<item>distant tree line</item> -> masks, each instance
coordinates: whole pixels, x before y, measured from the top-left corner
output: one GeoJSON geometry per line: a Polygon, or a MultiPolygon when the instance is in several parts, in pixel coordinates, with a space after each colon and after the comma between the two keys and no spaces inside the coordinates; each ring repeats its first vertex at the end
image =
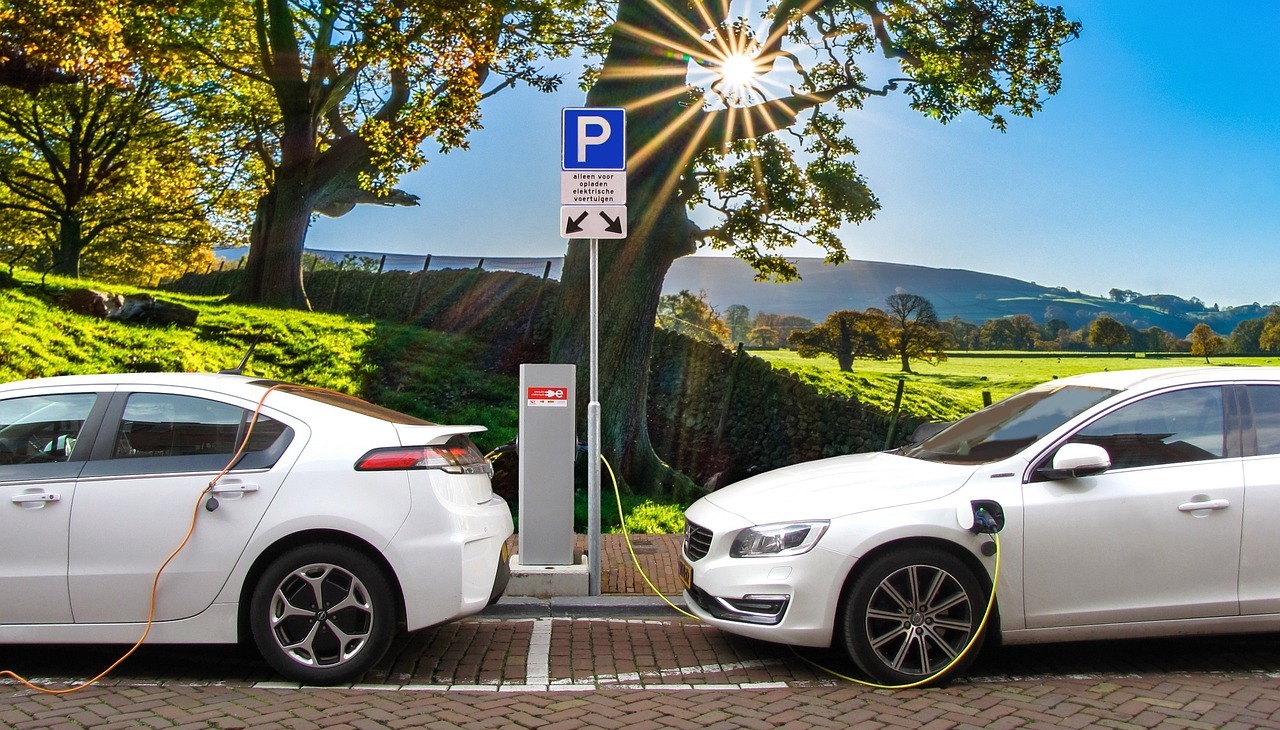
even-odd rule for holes
{"type": "MultiPolygon", "coordinates": [[[[900,359],[904,372],[910,372],[910,360],[936,362],[945,359],[946,351],[997,351],[1138,352],[1181,353],[1208,358],[1218,354],[1262,354],[1280,351],[1280,305],[1272,305],[1267,316],[1242,322],[1226,338],[1201,321],[1183,338],[1156,326],[1140,330],[1105,314],[1074,330],[1063,319],[1051,318],[1041,324],[1024,314],[987,320],[979,325],[955,317],[940,321],[932,304],[922,296],[902,293],[889,296],[884,309],[834,311],[820,324],[800,316],[751,311],[741,303],[728,306],[723,315],[707,302],[705,292],[694,294],[686,290],[661,297],[657,325],[704,341],[755,348],[791,347],[804,357],[833,356],[842,370],[851,371],[854,359],[900,359]]],[[[1146,300],[1152,297],[1114,289],[1111,296],[1118,301],[1146,300]]]]}

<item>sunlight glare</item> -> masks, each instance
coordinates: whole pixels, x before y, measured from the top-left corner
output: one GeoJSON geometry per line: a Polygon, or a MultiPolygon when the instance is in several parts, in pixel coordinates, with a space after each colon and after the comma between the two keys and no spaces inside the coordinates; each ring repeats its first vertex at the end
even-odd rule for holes
{"type": "Polygon", "coordinates": [[[739,93],[755,88],[758,71],[755,57],[742,53],[735,53],[726,57],[721,64],[718,73],[727,92],[734,93],[739,93]]]}

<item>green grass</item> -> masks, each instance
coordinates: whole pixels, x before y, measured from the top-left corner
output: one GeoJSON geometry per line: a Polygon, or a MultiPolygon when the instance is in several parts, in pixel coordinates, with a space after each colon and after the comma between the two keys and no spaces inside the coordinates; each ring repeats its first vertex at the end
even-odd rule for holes
{"type": "Polygon", "coordinates": [[[38,276],[17,270],[20,287],[0,289],[0,320],[11,324],[0,346],[0,382],[68,374],[126,372],[209,372],[237,366],[252,340],[261,339],[244,371],[249,375],[318,386],[353,394],[432,421],[486,425],[491,430],[474,438],[486,450],[515,437],[517,378],[489,373],[471,365],[479,360],[479,345],[464,337],[338,315],[227,304],[214,297],[144,290],[112,284],[49,277],[45,290],[37,288],[38,276]],[[72,287],[126,294],[145,293],[199,310],[195,327],[125,323],[67,312],[45,301],[72,287]]]}
{"type": "MultiPolygon", "coordinates": [[[[802,358],[791,350],[751,352],[777,369],[785,369],[823,393],[855,398],[888,412],[892,409],[898,381],[906,380],[902,405],[902,411],[934,421],[951,421],[980,409],[983,404],[983,391],[989,392],[994,402],[1031,386],[1059,377],[1097,371],[1161,367],[1204,366],[1204,358],[1178,355],[1158,356],[1107,355],[1090,353],[1058,353],[1050,354],[1009,352],[955,353],[938,365],[912,362],[913,374],[901,374],[898,361],[855,360],[852,373],[841,373],[833,357],[802,358]]],[[[1280,357],[1213,357],[1210,364],[1223,367],[1280,364],[1280,357]]]]}

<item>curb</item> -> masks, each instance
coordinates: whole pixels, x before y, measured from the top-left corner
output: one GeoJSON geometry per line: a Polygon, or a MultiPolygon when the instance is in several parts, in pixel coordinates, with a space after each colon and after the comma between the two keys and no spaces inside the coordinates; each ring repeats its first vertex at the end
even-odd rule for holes
{"type": "MultiPolygon", "coordinates": [[[[477,618],[517,619],[564,618],[680,618],[679,614],[661,598],[655,596],[635,595],[603,595],[599,596],[566,596],[546,598],[515,596],[504,596],[497,603],[476,614],[477,618]]],[[[682,596],[671,600],[683,610],[687,607],[682,596]]]]}

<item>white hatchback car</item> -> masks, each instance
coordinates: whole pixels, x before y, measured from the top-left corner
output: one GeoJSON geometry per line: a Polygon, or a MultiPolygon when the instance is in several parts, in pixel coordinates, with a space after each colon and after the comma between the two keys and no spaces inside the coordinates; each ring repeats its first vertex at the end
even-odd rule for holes
{"type": "Polygon", "coordinates": [[[985,635],[979,628],[992,588],[996,546],[988,533],[1000,530],[1001,572],[989,634],[1008,644],[1276,630],[1280,625],[1280,530],[1280,368],[1212,368],[1106,372],[1061,379],[1021,392],[896,451],[838,457],[783,468],[736,483],[702,498],[688,509],[682,565],[686,602],[705,620],[729,632],[800,646],[842,648],[872,679],[893,685],[942,679],[944,673],[960,671],[976,651],[947,668],[972,643],[976,649],[985,635]]]}
{"type": "Polygon", "coordinates": [[[483,427],[436,425],[331,391],[225,374],[136,374],[55,377],[0,385],[0,643],[134,643],[149,620],[153,579],[195,521],[189,541],[160,575],[149,643],[230,643],[250,638],[278,672],[301,683],[332,684],[354,680],[381,658],[398,627],[414,630],[478,612],[500,596],[509,575],[504,543],[514,530],[509,506],[491,490],[491,467],[467,436],[483,427]]]}

